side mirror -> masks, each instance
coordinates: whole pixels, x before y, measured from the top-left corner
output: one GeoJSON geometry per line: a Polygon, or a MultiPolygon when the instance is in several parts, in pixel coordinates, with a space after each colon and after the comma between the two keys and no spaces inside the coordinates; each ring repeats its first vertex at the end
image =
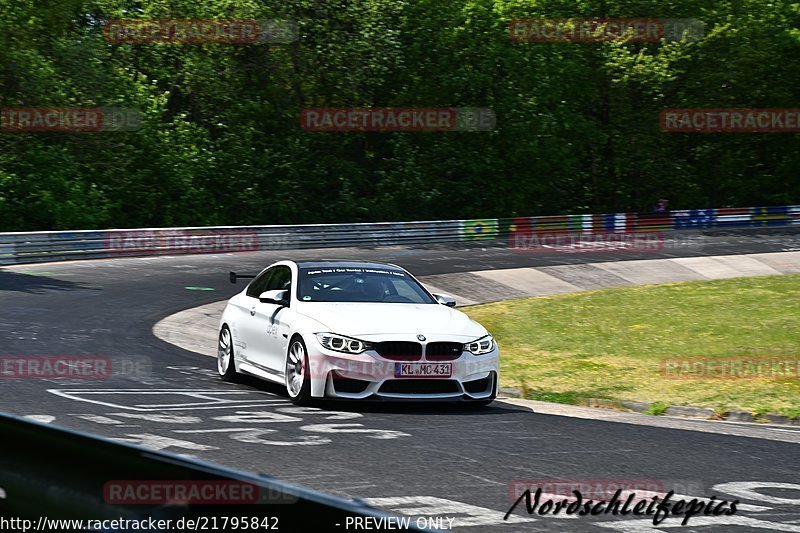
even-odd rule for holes
{"type": "Polygon", "coordinates": [[[456,307],[456,301],[451,295],[433,293],[433,295],[440,304],[450,307],[456,307]]]}
{"type": "Polygon", "coordinates": [[[259,299],[260,303],[269,303],[287,307],[289,306],[289,297],[287,290],[270,290],[260,294],[259,299]]]}

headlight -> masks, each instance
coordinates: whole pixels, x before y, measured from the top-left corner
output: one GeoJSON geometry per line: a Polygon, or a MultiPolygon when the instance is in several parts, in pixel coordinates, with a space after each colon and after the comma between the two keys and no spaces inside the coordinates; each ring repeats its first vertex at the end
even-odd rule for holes
{"type": "Polygon", "coordinates": [[[372,347],[371,343],[331,333],[316,333],[316,337],[321,345],[328,349],[345,353],[356,354],[360,353],[372,347]]]}
{"type": "Polygon", "coordinates": [[[477,340],[470,343],[465,344],[465,349],[470,352],[474,355],[482,355],[493,351],[495,344],[493,339],[490,334],[477,340]]]}

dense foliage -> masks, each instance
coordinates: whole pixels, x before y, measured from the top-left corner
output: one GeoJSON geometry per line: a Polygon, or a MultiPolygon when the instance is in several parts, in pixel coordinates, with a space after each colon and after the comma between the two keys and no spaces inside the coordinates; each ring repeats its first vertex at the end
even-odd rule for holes
{"type": "Polygon", "coordinates": [[[665,133],[659,129],[659,112],[666,107],[800,107],[800,4],[775,0],[253,0],[0,0],[0,107],[117,106],[138,108],[144,115],[142,128],[134,132],[72,133],[0,133],[0,230],[441,219],[565,213],[650,210],[660,196],[668,197],[673,208],[790,204],[800,201],[800,151],[793,133],[665,133]],[[490,107],[497,113],[497,127],[492,132],[338,133],[306,132],[298,124],[303,107],[490,107]],[[699,41],[644,43],[513,43],[507,34],[510,19],[539,17],[692,17],[705,22],[705,36],[699,41]],[[284,44],[114,44],[102,37],[105,20],[128,19],[292,19],[298,22],[299,39],[284,44]]]}

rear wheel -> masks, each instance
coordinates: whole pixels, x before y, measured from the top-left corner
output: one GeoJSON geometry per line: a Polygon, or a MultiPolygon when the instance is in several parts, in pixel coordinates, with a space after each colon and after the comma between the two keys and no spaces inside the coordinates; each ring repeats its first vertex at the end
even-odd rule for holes
{"type": "Polygon", "coordinates": [[[297,337],[292,340],[287,354],[285,372],[285,380],[287,392],[291,401],[297,405],[307,405],[310,401],[310,376],[307,351],[304,343],[301,338],[297,337]]]}
{"type": "Polygon", "coordinates": [[[235,368],[232,333],[226,324],[220,331],[218,346],[218,355],[217,359],[218,373],[223,381],[234,382],[238,376],[235,368]]]}

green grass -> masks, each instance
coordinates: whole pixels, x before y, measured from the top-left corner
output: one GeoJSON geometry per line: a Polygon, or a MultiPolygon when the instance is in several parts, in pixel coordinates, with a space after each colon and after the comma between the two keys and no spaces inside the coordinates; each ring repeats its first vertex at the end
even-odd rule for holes
{"type": "Polygon", "coordinates": [[[663,414],[670,405],[664,402],[658,401],[651,404],[650,408],[644,411],[645,414],[659,415],[663,414]]]}
{"type": "Polygon", "coordinates": [[[665,405],[686,405],[713,408],[719,412],[738,409],[759,413],[774,412],[800,417],[800,379],[665,379],[659,370],[662,358],[775,357],[800,362],[800,274],[630,287],[512,301],[469,307],[465,311],[495,335],[501,350],[501,386],[523,388],[528,398],[576,404],[581,398],[602,398],[621,401],[659,402],[652,411],[662,411],[665,405]]]}

